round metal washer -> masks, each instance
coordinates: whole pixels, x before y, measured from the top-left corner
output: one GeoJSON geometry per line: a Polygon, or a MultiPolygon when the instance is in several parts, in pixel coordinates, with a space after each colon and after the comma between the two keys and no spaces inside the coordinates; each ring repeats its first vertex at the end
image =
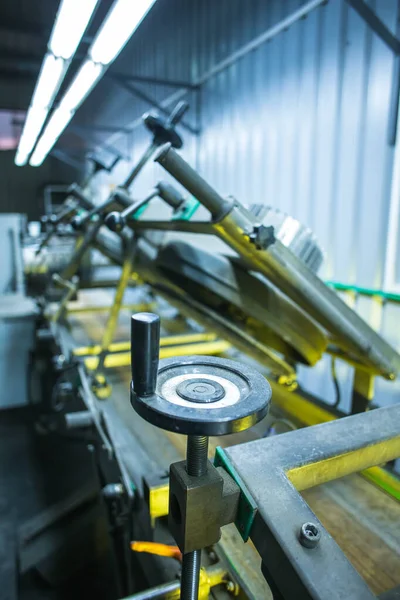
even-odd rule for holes
{"type": "Polygon", "coordinates": [[[160,360],[156,394],[149,397],[137,397],[131,385],[131,401],[134,408],[144,419],[161,428],[186,435],[223,435],[245,430],[261,420],[268,412],[272,393],[268,381],[259,373],[250,367],[231,360],[204,356],[188,356],[176,358],[160,360]],[[182,398],[177,391],[182,382],[198,381],[200,379],[211,380],[219,384],[224,390],[224,396],[214,402],[198,403],[182,398]]]}

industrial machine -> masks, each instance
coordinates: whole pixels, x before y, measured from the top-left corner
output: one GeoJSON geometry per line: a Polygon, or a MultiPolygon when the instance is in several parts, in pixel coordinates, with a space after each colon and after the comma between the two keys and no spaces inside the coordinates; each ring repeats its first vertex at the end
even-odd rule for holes
{"type": "MultiPolygon", "coordinates": [[[[112,527],[120,597],[133,593],[132,570],[140,568],[150,588],[129,598],[214,598],[366,599],[374,595],[298,492],[310,487],[360,470],[390,491],[400,488],[395,474],[380,467],[400,456],[399,406],[375,409],[372,402],[374,377],[396,378],[400,369],[400,356],[316,275],[323,255],[312,233],[292,218],[271,208],[242,205],[237,199],[221,197],[176,151],[182,143],[174,127],[187,107],[180,104],[165,123],[153,116],[144,121],[154,135],[148,150],[123,183],[99,206],[77,187],[53,223],[69,223],[79,235],[76,247],[62,271],[54,275],[52,283],[66,290],[55,308],[42,300],[36,328],[36,343],[31,362],[31,395],[40,419],[50,427],[95,431],[100,444],[96,447],[96,464],[101,476],[102,492],[112,527]],[[122,267],[113,302],[97,344],[82,347],[76,340],[68,306],[81,287],[76,277],[86,252],[95,247],[112,263],[122,267]],[[302,393],[297,383],[296,364],[314,366],[325,353],[342,359],[356,368],[350,417],[302,393]],[[315,407],[320,424],[265,438],[264,420],[273,406],[292,410],[300,406],[315,407]],[[160,145],[156,161],[190,193],[186,198],[171,183],[159,182],[141,199],[131,199],[130,184],[160,145]],[[123,307],[124,292],[132,284],[146,300],[132,309],[131,341],[113,345],[117,321],[123,307]],[[226,254],[211,253],[181,239],[170,241],[164,232],[216,235],[231,251],[226,254]],[[127,384],[112,391],[107,371],[132,364],[130,395],[127,384]],[[170,208],[169,220],[147,220],[144,208],[151,202],[163,202],[170,208]],[[186,461],[166,443],[164,431],[187,436],[186,461]],[[209,212],[209,219],[196,221],[196,210],[200,204],[209,212]],[[223,438],[209,442],[209,437],[229,435],[227,449],[223,438]]],[[[49,533],[39,527],[33,536],[25,536],[21,549],[21,568],[42,567],[34,558],[35,545],[49,533]]],[[[89,498],[83,492],[72,508],[85,506],[89,498]]],[[[67,502],[54,522],[72,510],[67,502]]]]}

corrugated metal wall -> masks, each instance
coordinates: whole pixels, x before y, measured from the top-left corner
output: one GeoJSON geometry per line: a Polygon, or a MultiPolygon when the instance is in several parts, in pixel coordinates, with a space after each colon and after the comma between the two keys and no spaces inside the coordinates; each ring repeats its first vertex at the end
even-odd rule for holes
{"type": "MultiPolygon", "coordinates": [[[[393,71],[393,54],[344,0],[330,0],[205,83],[199,92],[201,136],[185,135],[186,145],[184,155],[220,192],[234,195],[243,203],[262,202],[281,209],[313,228],[326,252],[326,263],[321,274],[324,278],[371,287],[382,287],[388,221],[393,151],[387,140],[393,71]]],[[[195,81],[221,60],[305,4],[296,0],[159,0],[131,44],[129,56],[117,70],[139,74],[195,81]]],[[[400,350],[400,308],[387,304],[379,313],[373,301],[364,298],[357,302],[356,309],[400,350]]],[[[327,359],[312,370],[300,369],[300,379],[306,387],[329,401],[333,401],[333,387],[327,359]]],[[[392,31],[396,32],[399,2],[393,0],[374,0],[368,3],[392,31]]],[[[148,140],[148,134],[138,127],[132,136],[113,140],[136,159],[148,140]]],[[[378,381],[377,398],[381,405],[399,399],[400,385],[378,381]]],[[[158,166],[152,166],[140,178],[135,191],[139,195],[164,173],[158,166]]],[[[352,370],[341,363],[338,370],[344,394],[343,407],[348,404],[352,370]]],[[[174,89],[147,85],[142,88],[160,102],[172,93],[174,89]]],[[[119,115],[124,113],[133,98],[118,91],[119,115]]],[[[128,169],[126,162],[114,172],[111,181],[117,183],[128,169]]],[[[134,120],[149,106],[135,100],[134,120]]],[[[191,93],[191,105],[196,106],[195,93],[191,93]]],[[[192,107],[192,124],[196,122],[196,113],[192,107]]],[[[100,88],[96,93],[105,100],[100,88]]]]}

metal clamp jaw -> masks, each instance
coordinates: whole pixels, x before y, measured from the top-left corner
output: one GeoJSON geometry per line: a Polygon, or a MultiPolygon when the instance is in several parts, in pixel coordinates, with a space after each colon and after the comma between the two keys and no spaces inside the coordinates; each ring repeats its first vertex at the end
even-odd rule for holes
{"type": "Polygon", "coordinates": [[[239,504],[240,488],[223,468],[212,465],[208,460],[208,436],[232,433],[245,430],[261,420],[268,412],[271,396],[271,389],[265,378],[253,369],[230,360],[211,357],[189,356],[159,361],[160,320],[156,315],[149,313],[140,313],[132,317],[131,326],[132,341],[131,352],[132,375],[131,392],[131,403],[136,412],[152,424],[167,430],[188,435],[186,460],[171,465],[170,472],[169,511],[169,528],[183,554],[181,599],[197,599],[198,593],[201,549],[214,544],[220,539],[220,528],[236,519],[239,504]]]}

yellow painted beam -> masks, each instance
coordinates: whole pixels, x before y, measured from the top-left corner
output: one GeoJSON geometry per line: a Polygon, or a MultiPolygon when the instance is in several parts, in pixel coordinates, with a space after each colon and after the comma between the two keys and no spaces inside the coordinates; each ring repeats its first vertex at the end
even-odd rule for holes
{"type": "MultiPolygon", "coordinates": [[[[228,342],[217,340],[218,341],[210,342],[196,343],[173,346],[162,347],[160,350],[160,359],[165,358],[169,358],[188,355],[214,355],[222,353],[229,349],[231,347],[228,342]]],[[[114,368],[128,366],[131,364],[131,356],[130,352],[121,352],[119,353],[107,355],[104,364],[105,368],[114,368]]],[[[96,370],[98,363],[98,357],[95,356],[86,358],[84,362],[87,369],[92,370],[96,370]]]]}
{"type": "MultiPolygon", "coordinates": [[[[73,314],[96,313],[106,312],[111,309],[112,305],[100,305],[98,306],[86,306],[68,307],[68,314],[73,314]]],[[[143,303],[141,304],[129,304],[121,306],[121,310],[127,310],[131,312],[136,312],[149,311],[154,309],[155,303],[143,303]]]]}
{"type": "MultiPolygon", "coordinates": [[[[387,462],[400,455],[400,434],[396,437],[392,438],[379,443],[364,447],[348,453],[342,454],[311,463],[302,466],[287,470],[286,475],[298,491],[300,491],[343,477],[352,473],[356,473],[362,471],[371,465],[382,464],[387,462]]],[[[375,465],[373,468],[378,469],[375,465]]]]}
{"type": "Polygon", "coordinates": [[[328,410],[318,406],[308,400],[293,392],[288,391],[280,385],[270,380],[270,382],[272,389],[272,400],[273,404],[279,407],[285,412],[306,426],[310,426],[329,421],[335,420],[337,417],[328,410]]]}
{"type": "MultiPolygon", "coordinates": [[[[307,426],[311,426],[321,423],[335,420],[336,416],[327,410],[316,405],[312,402],[288,390],[270,380],[273,392],[272,399],[273,403],[284,411],[288,415],[307,426]]],[[[361,475],[398,500],[400,500],[400,479],[390,474],[384,469],[380,467],[372,467],[359,471],[361,475]]],[[[386,461],[382,460],[382,463],[386,461]]]]}
{"type": "MultiPolygon", "coordinates": [[[[216,340],[216,335],[211,333],[195,333],[191,334],[186,334],[160,337],[160,347],[185,344],[190,344],[200,342],[211,342],[216,340]]],[[[79,347],[74,349],[73,354],[76,356],[95,356],[99,354],[101,350],[101,345],[95,345],[93,346],[79,347]]],[[[112,343],[109,348],[110,353],[127,351],[130,350],[131,341],[127,341],[123,342],[112,343]]]]}

